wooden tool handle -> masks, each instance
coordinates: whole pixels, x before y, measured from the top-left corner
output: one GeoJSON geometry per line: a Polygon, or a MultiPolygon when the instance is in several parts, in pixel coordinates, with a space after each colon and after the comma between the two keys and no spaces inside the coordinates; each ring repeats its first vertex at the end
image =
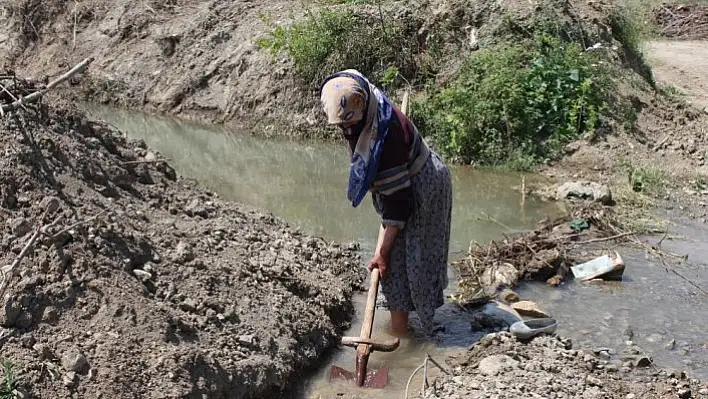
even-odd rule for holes
{"type": "Polygon", "coordinates": [[[371,338],[376,302],[378,291],[380,272],[378,268],[374,268],[371,273],[371,278],[364,318],[361,329],[360,338],[371,338]]]}
{"type": "Polygon", "coordinates": [[[398,348],[400,344],[400,339],[396,337],[385,340],[376,340],[368,338],[350,337],[343,337],[341,341],[342,345],[352,347],[357,347],[362,344],[370,346],[370,351],[390,352],[398,348]]]}

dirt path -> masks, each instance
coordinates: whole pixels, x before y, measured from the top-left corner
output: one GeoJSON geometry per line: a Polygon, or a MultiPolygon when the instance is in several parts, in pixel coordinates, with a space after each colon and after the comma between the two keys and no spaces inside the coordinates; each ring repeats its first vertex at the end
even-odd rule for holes
{"type": "Polygon", "coordinates": [[[700,108],[708,107],[708,41],[654,41],[647,44],[646,49],[649,59],[653,66],[653,70],[656,80],[661,83],[671,85],[677,88],[687,95],[687,99],[700,108]]]}

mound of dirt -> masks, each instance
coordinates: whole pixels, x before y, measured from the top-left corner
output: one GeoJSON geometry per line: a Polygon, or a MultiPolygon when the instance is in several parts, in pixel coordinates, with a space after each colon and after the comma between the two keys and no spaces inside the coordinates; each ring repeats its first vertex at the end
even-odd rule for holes
{"type": "Polygon", "coordinates": [[[652,360],[641,355],[641,350],[635,347],[628,347],[624,353],[617,354],[602,348],[589,352],[573,349],[572,340],[556,336],[539,336],[526,343],[518,341],[508,331],[488,335],[468,351],[456,358],[448,361],[450,374],[437,378],[431,388],[418,398],[535,398],[657,399],[662,398],[708,398],[708,389],[697,380],[691,379],[682,372],[648,369],[652,360]]]}
{"type": "Polygon", "coordinates": [[[667,38],[676,39],[689,40],[708,39],[708,5],[702,4],[664,4],[654,10],[654,22],[659,28],[660,35],[667,38]]]}
{"type": "Polygon", "coordinates": [[[7,285],[1,313],[3,357],[13,362],[18,387],[36,397],[120,397],[163,398],[188,397],[262,397],[275,394],[289,385],[296,373],[314,365],[320,355],[336,344],[337,335],[348,326],[353,310],[350,300],[354,289],[362,288],[363,272],[355,245],[343,246],[303,234],[275,217],[238,204],[227,202],[194,182],[182,179],[157,152],[153,152],[141,141],[128,140],[108,125],[88,120],[73,106],[52,101],[55,106],[29,107],[3,117],[0,138],[0,214],[2,232],[0,258],[7,285]]]}

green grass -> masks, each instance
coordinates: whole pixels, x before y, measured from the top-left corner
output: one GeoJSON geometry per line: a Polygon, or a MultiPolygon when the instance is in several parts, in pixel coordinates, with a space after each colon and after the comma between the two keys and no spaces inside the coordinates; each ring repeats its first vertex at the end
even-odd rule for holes
{"type": "Polygon", "coordinates": [[[15,388],[15,381],[14,376],[13,367],[12,363],[8,360],[3,360],[3,373],[2,382],[0,385],[0,399],[11,399],[14,397],[13,392],[15,388]]]}
{"type": "Polygon", "coordinates": [[[702,192],[708,190],[708,180],[706,180],[705,176],[702,175],[698,173],[696,173],[693,179],[690,180],[691,188],[692,189],[698,192],[702,192]]]}
{"type": "Polygon", "coordinates": [[[677,100],[681,99],[685,97],[685,92],[684,94],[681,90],[674,86],[670,85],[661,85],[659,88],[661,94],[667,97],[672,99],[677,100]]]}
{"type": "Polygon", "coordinates": [[[625,184],[616,186],[613,190],[613,196],[618,204],[615,208],[615,213],[618,219],[619,225],[623,230],[633,232],[636,234],[650,234],[667,232],[668,222],[658,217],[654,213],[656,206],[655,200],[650,196],[644,193],[634,191],[630,186],[625,184]]]}
{"type": "Polygon", "coordinates": [[[618,170],[626,176],[630,187],[635,192],[639,192],[654,196],[660,195],[662,191],[666,186],[667,176],[665,172],[658,168],[646,166],[638,166],[628,159],[624,159],[619,161],[617,166],[618,170]]]}
{"type": "Polygon", "coordinates": [[[648,9],[645,7],[641,9],[638,6],[627,3],[621,3],[614,8],[610,14],[608,23],[612,30],[615,38],[620,42],[623,47],[623,62],[641,76],[653,89],[657,89],[655,80],[652,71],[645,58],[642,46],[650,31],[649,17],[646,13],[648,9]]]}

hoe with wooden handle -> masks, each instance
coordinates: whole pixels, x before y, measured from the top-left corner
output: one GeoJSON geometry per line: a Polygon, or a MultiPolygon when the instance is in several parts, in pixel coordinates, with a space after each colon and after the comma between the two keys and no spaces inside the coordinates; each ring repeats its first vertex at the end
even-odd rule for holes
{"type": "Polygon", "coordinates": [[[357,352],[356,359],[356,368],[354,373],[333,365],[330,372],[330,380],[341,379],[351,380],[355,379],[358,386],[363,386],[371,388],[381,388],[385,387],[388,381],[388,368],[384,368],[372,371],[367,373],[367,366],[370,353],[374,351],[390,352],[398,348],[400,342],[398,338],[394,338],[380,341],[371,339],[374,315],[379,282],[379,269],[373,269],[371,273],[371,280],[368,295],[364,319],[359,337],[343,337],[341,343],[346,346],[355,347],[357,352]]]}
{"type": "MultiPolygon", "coordinates": [[[[371,339],[376,300],[378,292],[379,278],[379,270],[374,268],[371,274],[371,280],[367,300],[365,315],[359,337],[343,337],[341,343],[346,346],[355,347],[357,351],[355,371],[354,373],[333,365],[330,371],[330,381],[342,378],[348,380],[356,379],[357,386],[364,386],[372,388],[381,388],[385,387],[388,381],[388,368],[372,371],[367,373],[367,368],[369,356],[372,351],[390,352],[396,350],[400,343],[398,337],[383,341],[378,341],[371,339]]],[[[404,92],[401,107],[401,111],[407,115],[409,102],[410,88],[404,92]]]]}

